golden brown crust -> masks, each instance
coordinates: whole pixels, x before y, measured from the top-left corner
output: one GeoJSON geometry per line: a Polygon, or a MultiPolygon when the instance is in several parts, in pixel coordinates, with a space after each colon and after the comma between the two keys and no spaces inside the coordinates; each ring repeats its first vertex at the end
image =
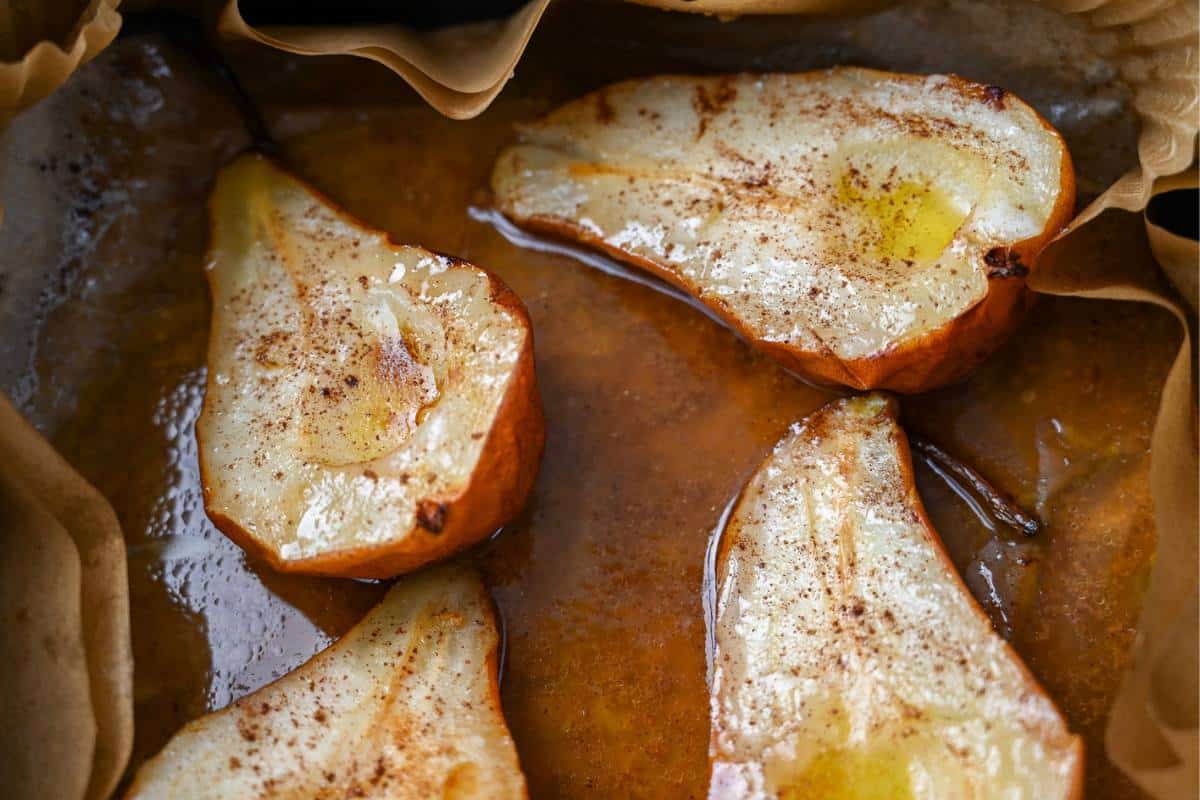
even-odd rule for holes
{"type": "MultiPolygon", "coordinates": [[[[207,514],[217,528],[247,552],[281,572],[357,578],[387,578],[399,575],[454,555],[487,538],[515,516],[525,504],[535,482],[544,445],[544,417],[535,374],[533,332],[529,314],[518,296],[498,276],[479,266],[448,255],[457,266],[466,266],[482,272],[489,280],[492,301],[507,310],[525,334],[521,352],[475,466],[463,489],[455,495],[424,498],[419,504],[412,529],[388,543],[338,551],[302,559],[284,559],[231,518],[217,510],[206,463],[201,425],[196,426],[201,485],[207,514]],[[424,504],[436,509],[437,524],[422,526],[424,504]]],[[[349,224],[361,227],[362,223],[316,188],[275,161],[262,156],[280,170],[286,172],[349,224]]],[[[214,240],[214,214],[210,212],[209,250],[214,240]]],[[[213,391],[214,373],[209,371],[205,392],[213,391]]],[[[215,289],[211,272],[207,274],[211,303],[215,289]]],[[[212,363],[214,340],[210,338],[208,361],[212,363]]],[[[402,246],[385,233],[390,246],[402,246]]]]}
{"type": "MultiPolygon", "coordinates": [[[[1075,177],[1071,157],[1064,144],[1060,166],[1060,189],[1054,206],[1041,233],[1011,246],[1004,254],[1022,268],[1004,277],[988,277],[988,292],[980,302],[950,322],[877,356],[850,360],[841,359],[828,350],[814,351],[775,341],[764,341],[718,301],[697,297],[735,331],[788,368],[818,383],[832,383],[862,390],[883,389],[904,393],[917,393],[960,380],[994,352],[1019,325],[1034,300],[1026,285],[1026,276],[1035,269],[1040,254],[1073,217],[1075,201],[1075,177]]],[[[506,211],[519,224],[551,235],[582,242],[614,258],[640,268],[691,294],[692,288],[684,284],[669,266],[610,245],[595,233],[567,219],[540,215],[521,217],[506,211]]],[[[1005,103],[1004,91],[951,74],[945,77],[956,90],[988,104],[1005,103]]],[[[576,102],[587,102],[590,97],[603,104],[607,94],[639,81],[633,79],[604,87],[576,102]]],[[[904,75],[863,68],[857,71],[889,79],[924,80],[926,76],[904,75]]],[[[1059,134],[1041,114],[1029,107],[1043,128],[1059,139],[1059,134]]],[[[687,79],[686,75],[666,75],[657,77],[687,79]]]]}

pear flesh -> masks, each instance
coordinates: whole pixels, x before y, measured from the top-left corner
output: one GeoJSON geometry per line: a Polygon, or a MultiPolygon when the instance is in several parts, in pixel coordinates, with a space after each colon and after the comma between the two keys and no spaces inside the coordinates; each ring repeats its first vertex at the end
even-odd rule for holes
{"type": "Polygon", "coordinates": [[[1083,766],[1082,740],[1071,734],[1057,709],[970,596],[929,523],[914,486],[907,442],[895,419],[893,402],[879,394],[836,401],[793,427],[745,487],[720,538],[716,561],[710,757],[712,799],[791,798],[1051,799],[1080,797],[1083,766]]]}
{"type": "Polygon", "coordinates": [[[497,679],[498,634],[491,600],[477,576],[461,568],[443,567],[402,579],[360,623],[335,644],[283,678],[220,711],[187,724],[158,755],[140,768],[126,798],[130,800],[241,800],[245,798],[345,798],[481,800],[516,800],[526,797],[525,781],[500,708],[497,679]]]}
{"type": "Polygon", "coordinates": [[[585,96],[520,129],[522,141],[501,153],[491,178],[498,208],[521,225],[583,241],[675,284],[706,305],[763,350],[809,378],[858,387],[919,391],[959,378],[996,347],[1019,320],[1028,299],[1023,281],[1045,244],[1066,222],[1073,210],[1075,178],[1063,139],[1035,111],[1007,92],[952,76],[898,75],[853,67],[809,73],[702,77],[665,76],[619,83],[585,96]]]}
{"type": "Polygon", "coordinates": [[[213,231],[207,272],[214,301],[206,396],[197,428],[207,513],[225,533],[281,570],[358,577],[388,577],[445,557],[493,533],[520,510],[533,484],[542,448],[543,420],[533,370],[532,331],[523,305],[498,279],[476,266],[420,248],[393,244],[384,233],[368,228],[266,158],[248,154],[221,172],[210,203],[213,231]]]}

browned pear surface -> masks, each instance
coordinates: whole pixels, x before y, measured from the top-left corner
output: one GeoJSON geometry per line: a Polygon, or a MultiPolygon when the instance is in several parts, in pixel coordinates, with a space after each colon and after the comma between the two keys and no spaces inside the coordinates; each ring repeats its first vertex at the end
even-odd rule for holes
{"type": "Polygon", "coordinates": [[[1079,797],[1083,778],[1083,745],[1007,643],[995,632],[960,579],[926,517],[914,485],[907,442],[895,419],[894,402],[878,394],[835,401],[796,425],[746,486],[721,537],[716,564],[710,755],[712,800],[791,798],[1051,799],[1079,797]]]}
{"type": "Polygon", "coordinates": [[[484,269],[420,248],[393,244],[384,233],[367,228],[266,158],[245,155],[222,171],[211,199],[212,239],[207,270],[214,303],[205,404],[197,424],[207,512],[224,532],[283,571],[381,578],[410,570],[457,551],[491,534],[520,510],[533,483],[542,449],[543,423],[533,369],[532,333],[524,307],[508,288],[484,269]]]}
{"type": "Polygon", "coordinates": [[[1034,110],[1004,90],[951,76],[903,75],[851,67],[807,73],[700,77],[664,76],[615,84],[567,104],[540,120],[520,127],[523,140],[500,155],[491,178],[498,206],[519,223],[581,240],[678,285],[783,364],[815,379],[857,387],[920,391],[961,377],[995,349],[1020,318],[1026,305],[1025,279],[1045,244],[1066,223],[1074,204],[1074,180],[1070,157],[1060,136],[1034,110]]]}
{"type": "Polygon", "coordinates": [[[139,771],[127,797],[223,800],[251,798],[373,798],[393,800],[515,800],[527,796],[513,741],[501,713],[497,681],[498,636],[492,602],[478,578],[466,569],[443,567],[402,579],[373,611],[339,641],[285,677],[219,711],[189,723],[139,771]]]}

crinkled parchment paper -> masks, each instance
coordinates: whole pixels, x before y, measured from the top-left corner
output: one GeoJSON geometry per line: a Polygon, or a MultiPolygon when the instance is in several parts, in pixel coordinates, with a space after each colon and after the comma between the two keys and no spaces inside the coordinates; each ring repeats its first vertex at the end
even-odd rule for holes
{"type": "Polygon", "coordinates": [[[0,3],[0,129],[14,115],[51,93],[77,68],[100,52],[115,36],[120,25],[120,16],[115,10],[118,0],[6,0],[0,3]]]}
{"type": "Polygon", "coordinates": [[[105,499],[78,475],[20,415],[7,399],[0,395],[0,534],[5,540],[0,615],[5,657],[0,660],[4,717],[1,785],[8,798],[86,797],[98,800],[109,796],[123,772],[133,742],[132,674],[127,573],[124,541],[114,512],[105,499]]]}
{"type": "Polygon", "coordinates": [[[463,119],[476,116],[488,106],[507,81],[550,0],[533,0],[506,20],[471,24],[429,32],[419,32],[399,25],[318,27],[277,25],[256,29],[247,24],[240,13],[237,0],[230,0],[220,15],[219,31],[226,36],[247,39],[300,55],[353,55],[378,62],[400,75],[430,104],[449,117],[463,119]]]}
{"type": "Polygon", "coordinates": [[[26,721],[20,725],[6,726],[0,780],[18,798],[35,798],[42,792],[53,797],[82,798],[87,788],[96,733],[91,705],[81,616],[79,555],[67,530],[7,471],[0,472],[0,542],[6,555],[0,563],[0,637],[5,655],[5,691],[0,694],[0,708],[5,719],[26,721]]]}
{"type": "MultiPolygon", "coordinates": [[[[111,791],[124,763],[130,740],[130,672],[125,560],[113,510],[4,401],[0,405],[0,504],[9,554],[0,591],[7,646],[31,653],[29,659],[7,659],[6,717],[27,721],[6,730],[3,785],[18,796],[46,796],[47,783],[22,795],[22,784],[38,764],[55,764],[55,797],[103,797],[111,791]]],[[[1162,798],[1189,798],[1197,795],[1197,499],[1195,389],[1187,313],[1158,288],[1090,274],[1076,261],[1051,255],[1031,284],[1042,293],[1155,304],[1175,315],[1185,330],[1184,342],[1164,385],[1152,441],[1151,479],[1159,541],[1139,626],[1133,664],[1113,709],[1107,740],[1110,757],[1147,791],[1162,798]]],[[[1095,37],[1096,49],[1117,65],[1140,119],[1136,166],[1093,200],[1072,224],[1071,232],[1109,209],[1141,211],[1155,193],[1195,185],[1195,174],[1186,172],[1195,159],[1198,107],[1197,7],[1193,0],[1047,0],[1057,10],[1083,17],[1095,37]]],[[[218,26],[224,34],[305,55],[349,54],[377,61],[397,73],[438,110],[453,118],[468,118],[482,112],[506,83],[549,0],[531,2],[506,21],[468,26],[429,34],[394,26],[319,28],[278,26],[251,29],[232,0],[222,10],[218,26]]],[[[0,5],[0,125],[50,92],[113,38],[120,23],[113,0],[83,2],[11,2],[0,5]]],[[[1195,292],[1196,243],[1151,224],[1147,227],[1155,255],[1183,293],[1195,292]]],[[[847,2],[766,0],[762,2],[687,4],[693,9],[714,13],[846,10],[847,2]]],[[[1070,232],[1054,249],[1070,252],[1070,232]]]]}

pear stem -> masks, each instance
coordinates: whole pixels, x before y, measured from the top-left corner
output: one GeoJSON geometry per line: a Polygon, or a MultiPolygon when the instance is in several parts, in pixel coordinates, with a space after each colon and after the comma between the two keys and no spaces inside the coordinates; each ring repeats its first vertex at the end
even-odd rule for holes
{"type": "Polygon", "coordinates": [[[1022,510],[1012,499],[989,483],[983,476],[970,466],[952,456],[933,443],[920,437],[910,436],[911,447],[928,461],[935,462],[971,488],[986,504],[990,512],[996,520],[1019,531],[1027,537],[1037,535],[1042,524],[1032,515],[1022,510]]]}

